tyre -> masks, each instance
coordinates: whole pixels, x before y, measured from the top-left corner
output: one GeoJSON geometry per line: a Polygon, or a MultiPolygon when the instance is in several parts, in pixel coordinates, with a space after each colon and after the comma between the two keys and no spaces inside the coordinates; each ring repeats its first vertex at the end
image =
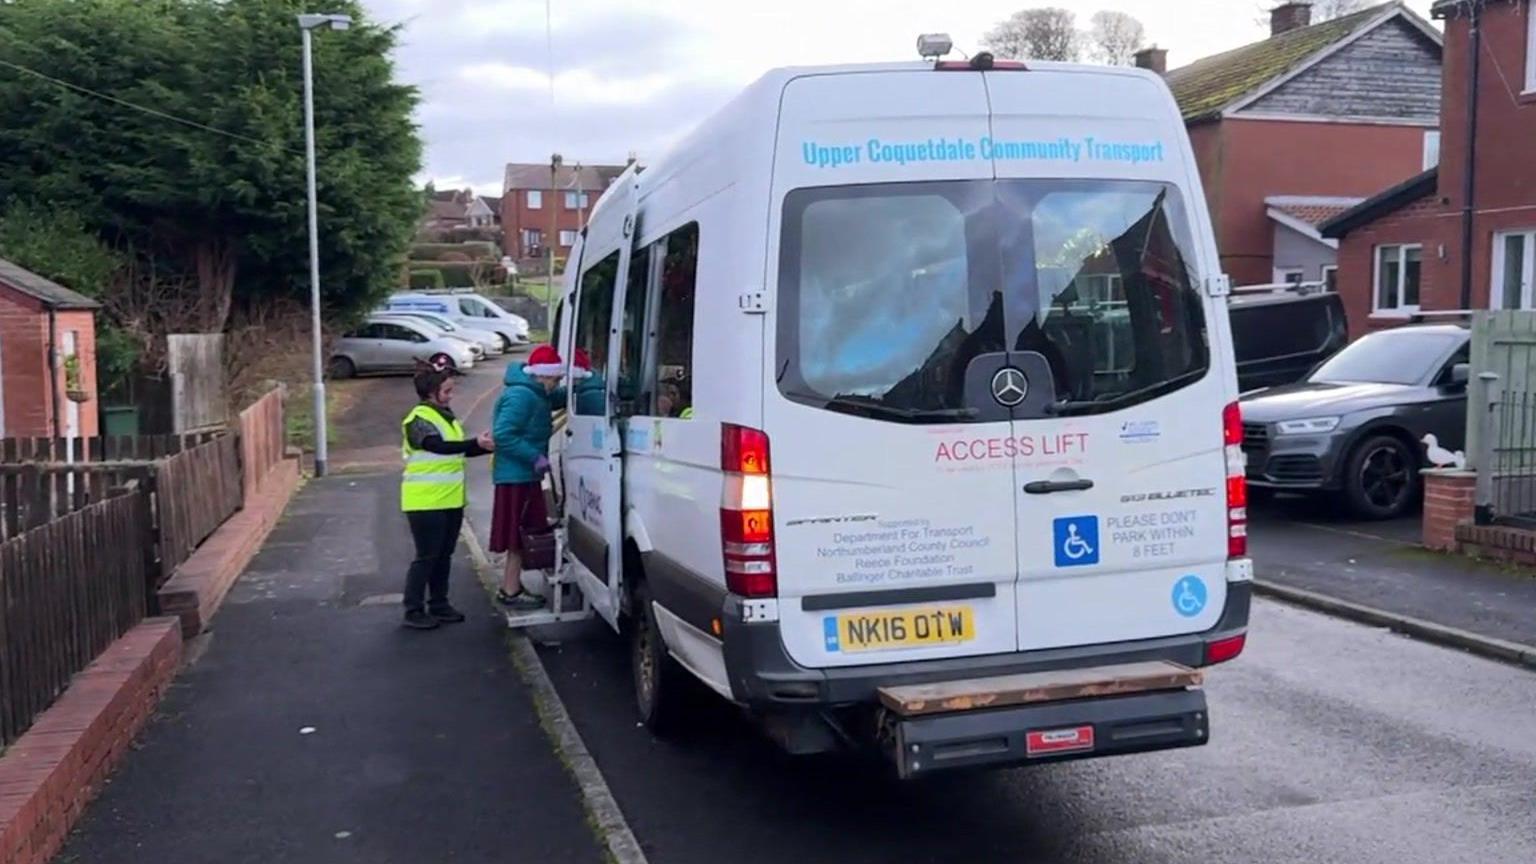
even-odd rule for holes
{"type": "Polygon", "coordinates": [[[352,360],[343,356],[332,357],[328,366],[328,373],[330,378],[340,380],[353,378],[357,373],[356,366],[352,360]]]}
{"type": "Polygon", "coordinates": [[[1393,436],[1381,435],[1366,439],[1352,451],[1346,465],[1344,480],[1344,491],[1351,510],[1359,517],[1376,520],[1390,519],[1402,515],[1411,507],[1417,498],[1419,478],[1416,457],[1406,444],[1393,436]]]}
{"type": "Polygon", "coordinates": [[[498,332],[496,335],[499,342],[502,354],[510,353],[514,346],[514,342],[507,336],[503,333],[498,332]]]}
{"type": "Polygon", "coordinates": [[[637,707],[641,721],[653,734],[662,735],[678,731],[687,695],[686,672],[668,652],[658,629],[648,587],[643,582],[636,587],[630,631],[630,644],[632,671],[637,707]]]}

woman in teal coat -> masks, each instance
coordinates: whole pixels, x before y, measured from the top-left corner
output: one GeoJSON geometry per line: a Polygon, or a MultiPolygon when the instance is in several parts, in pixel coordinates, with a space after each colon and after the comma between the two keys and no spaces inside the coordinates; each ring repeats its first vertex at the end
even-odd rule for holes
{"type": "Polygon", "coordinates": [[[542,607],[544,599],[524,591],[521,584],[522,559],[527,533],[548,530],[548,516],[541,480],[550,469],[549,450],[554,405],[551,398],[565,373],[564,362],[552,346],[542,345],[532,351],[526,364],[510,365],[504,376],[505,387],[495,407],[492,430],[496,450],[493,467],[495,489],[489,551],[506,554],[504,577],[496,599],[504,605],[524,611],[542,607]]]}

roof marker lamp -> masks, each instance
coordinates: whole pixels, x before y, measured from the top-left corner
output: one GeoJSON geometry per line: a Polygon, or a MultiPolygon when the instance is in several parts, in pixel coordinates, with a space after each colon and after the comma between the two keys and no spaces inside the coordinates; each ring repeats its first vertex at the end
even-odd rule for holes
{"type": "Polygon", "coordinates": [[[949,54],[953,48],[953,41],[948,34],[941,33],[921,34],[917,39],[917,49],[920,56],[925,59],[935,60],[949,54]]]}

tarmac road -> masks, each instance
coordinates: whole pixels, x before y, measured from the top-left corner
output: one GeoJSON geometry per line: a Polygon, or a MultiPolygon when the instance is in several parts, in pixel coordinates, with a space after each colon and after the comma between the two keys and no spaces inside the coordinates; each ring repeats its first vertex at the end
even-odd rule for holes
{"type": "Polygon", "coordinates": [[[1211,744],[1197,749],[899,783],[868,763],[782,756],[727,707],[707,707],[685,741],[659,742],[635,724],[625,646],[599,625],[584,625],[540,651],[554,681],[652,862],[715,864],[720,861],[867,864],[899,862],[1081,862],[1087,864],[1186,862],[1525,864],[1536,860],[1536,674],[1279,604],[1257,601],[1249,650],[1239,661],[1212,670],[1207,686],[1213,723],[1211,744]]]}

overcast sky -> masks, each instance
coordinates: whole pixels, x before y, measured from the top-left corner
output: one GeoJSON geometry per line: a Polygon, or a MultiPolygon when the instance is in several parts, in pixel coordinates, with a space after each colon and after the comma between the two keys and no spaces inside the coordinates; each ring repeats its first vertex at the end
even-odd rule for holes
{"type": "MultiPolygon", "coordinates": [[[[1009,0],[780,0],[748,4],[739,0],[552,0],[556,105],[550,104],[544,0],[364,0],[378,21],[404,25],[397,61],[401,78],[422,88],[423,103],[417,116],[427,144],[423,180],[433,179],[439,188],[471,186],[483,194],[500,194],[503,168],[508,161],[547,162],[550,152],[561,152],[568,161],[620,162],[633,150],[643,160],[655,156],[766,69],[786,65],[914,59],[916,34],[948,31],[962,50],[975,51],[985,30],[1020,7],[1058,4],[1078,13],[1080,27],[1099,9],[1123,10],[1144,21],[1151,41],[1169,49],[1171,67],[1264,37],[1259,15],[1275,0],[1052,0],[1046,4],[1009,0]]],[[[1409,0],[1410,7],[1425,15],[1431,0],[1409,0]]]]}

